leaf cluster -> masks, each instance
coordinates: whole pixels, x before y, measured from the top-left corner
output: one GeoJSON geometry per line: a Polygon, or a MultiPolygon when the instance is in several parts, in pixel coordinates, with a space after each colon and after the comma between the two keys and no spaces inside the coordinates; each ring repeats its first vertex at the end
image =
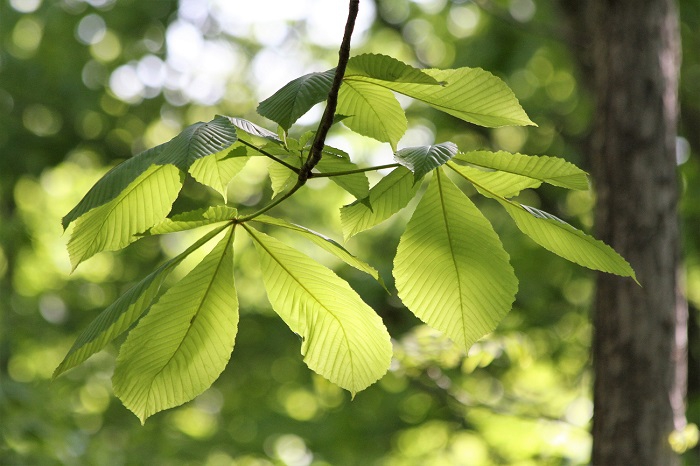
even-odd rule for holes
{"type": "Polygon", "coordinates": [[[390,144],[396,163],[360,168],[349,154],[324,144],[319,159],[309,162],[317,134],[310,131],[294,139],[288,132],[300,117],[328,97],[337,69],[308,74],[292,81],[258,106],[259,114],[279,124],[277,133],[237,117],[217,116],[210,122],[193,124],[172,140],[138,155],[108,172],[64,218],[64,229],[73,224],[68,250],[73,268],[100,251],[119,250],[145,235],[159,235],[201,228],[206,232],[184,252],[161,265],[104,310],[82,333],[55,372],[56,376],[79,364],[127,330],[128,335],[120,351],[113,380],[115,394],[143,421],[153,413],[187,402],[208,388],[225,368],[234,346],[239,318],[233,264],[235,232],[248,235],[258,254],[265,288],[273,309],[301,340],[301,352],[308,367],[354,395],[384,376],[392,360],[391,338],[381,319],[341,277],[300,251],[259,230],[259,224],[294,232],[386,286],[377,270],[323,234],[266,214],[315,178],[329,178],[357,200],[339,210],[345,240],[390,218],[418,196],[422,196],[400,240],[392,268],[398,295],[409,310],[427,324],[449,336],[463,351],[494,329],[511,308],[519,285],[508,255],[490,222],[452,179],[465,181],[482,195],[499,203],[523,233],[545,248],[584,267],[635,278],[629,264],[606,245],[554,216],[514,200],[521,191],[545,183],[568,189],[588,189],[587,173],[560,158],[485,151],[463,152],[449,140],[425,146],[397,148],[407,128],[406,116],[394,93],[403,94],[467,122],[486,127],[533,124],[504,82],[482,69],[421,70],[384,55],[366,54],[349,59],[339,88],[335,119],[356,133],[390,144]],[[226,192],[233,179],[253,156],[268,158],[273,198],[253,212],[242,212],[227,203],[226,192]],[[169,214],[186,175],[222,194],[224,203],[176,215],[169,214]],[[185,258],[211,241],[217,243],[201,262],[180,281],[162,292],[164,280],[185,258]],[[394,169],[371,188],[366,173],[382,168],[394,169]]]}

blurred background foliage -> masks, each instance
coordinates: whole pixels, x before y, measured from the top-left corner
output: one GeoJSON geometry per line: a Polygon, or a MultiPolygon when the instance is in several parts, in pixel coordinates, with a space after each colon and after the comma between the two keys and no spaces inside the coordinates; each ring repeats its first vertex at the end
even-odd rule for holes
{"type": "MultiPolygon", "coordinates": [[[[246,118],[274,130],[271,124],[255,114],[255,105],[289,80],[307,72],[325,70],[335,65],[347,7],[345,0],[308,0],[237,2],[222,0],[0,0],[0,447],[0,465],[144,465],[390,465],[585,464],[589,458],[592,405],[589,345],[592,274],[549,254],[518,233],[494,203],[478,201],[501,235],[521,283],[514,309],[496,330],[463,355],[446,339],[418,322],[397,299],[363,276],[310,249],[303,249],[338,270],[383,317],[395,341],[395,359],[387,376],[354,398],[307,370],[300,358],[300,340],[271,311],[261,283],[256,259],[241,234],[236,247],[236,280],[242,306],[239,333],[230,365],[213,387],[190,403],[154,416],[144,426],[112,396],[110,379],[116,353],[113,345],[52,383],[51,374],[79,333],[103,308],[165,258],[179,253],[193,237],[191,233],[141,240],[120,253],[101,253],[71,273],[60,220],[111,165],[174,136],[185,126],[221,113],[246,118]]],[[[538,127],[484,130],[406,100],[410,128],[401,146],[453,140],[463,149],[487,148],[562,156],[586,169],[585,138],[591,125],[592,101],[572,52],[574,47],[555,0],[362,0],[352,51],[383,53],[421,67],[482,67],[505,79],[538,127]]],[[[677,159],[683,176],[688,298],[691,304],[689,422],[700,423],[700,333],[697,316],[700,298],[700,2],[680,0],[683,44],[681,135],[677,159]]],[[[317,179],[275,213],[339,239],[338,207],[350,199],[332,184],[317,179]]],[[[397,218],[349,241],[348,248],[377,267],[390,282],[391,261],[411,206],[397,218]]],[[[546,210],[588,230],[592,225],[593,194],[545,188],[522,194],[527,203],[546,210]]],[[[252,164],[229,187],[229,202],[250,207],[271,196],[264,163],[252,164]]],[[[391,149],[340,128],[334,128],[328,143],[346,149],[358,163],[390,163],[391,149]]],[[[190,179],[175,211],[222,199],[190,179]]],[[[318,106],[294,129],[299,135],[321,115],[318,106]]],[[[697,451],[686,452],[688,465],[700,462],[697,451]]]]}

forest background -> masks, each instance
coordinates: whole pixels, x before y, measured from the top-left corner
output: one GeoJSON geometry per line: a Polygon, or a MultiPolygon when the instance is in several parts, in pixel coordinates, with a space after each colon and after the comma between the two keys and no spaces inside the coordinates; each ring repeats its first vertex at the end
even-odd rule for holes
{"type": "MultiPolygon", "coordinates": [[[[589,461],[592,407],[590,314],[595,275],[544,251],[518,233],[510,220],[488,201],[480,203],[504,241],[521,284],[515,307],[494,333],[475,345],[467,357],[403,310],[398,299],[358,273],[323,256],[318,258],[337,270],[383,318],[395,340],[395,360],[388,375],[351,401],[349,395],[306,369],[299,354],[299,341],[274,314],[266,300],[252,251],[243,251],[235,258],[241,309],[240,333],[230,365],[213,387],[189,404],[154,416],[144,427],[112,396],[110,380],[116,354],[108,349],[52,383],[51,375],[79,332],[100,311],[155,264],[179,252],[192,237],[145,238],[119,254],[101,253],[71,273],[60,220],[110,165],[169,139],[190,123],[210,120],[217,113],[241,116],[274,130],[274,125],[254,113],[257,104],[295,76],[334,67],[345,18],[346,1],[311,0],[239,2],[194,0],[141,2],[134,0],[10,0],[0,3],[0,414],[0,464],[194,465],[261,464],[583,464],[589,461]]],[[[481,67],[506,80],[537,127],[484,130],[408,101],[409,130],[401,146],[453,140],[462,148],[485,148],[561,156],[588,170],[585,141],[591,129],[594,105],[573,55],[566,20],[552,0],[468,1],[426,0],[362,0],[352,53],[384,53],[421,67],[481,67]]],[[[686,0],[679,2],[683,51],[680,92],[681,124],[677,147],[683,193],[684,256],[690,313],[688,422],[700,424],[700,344],[697,312],[700,307],[700,157],[700,3],[686,0]]],[[[337,206],[351,201],[331,184],[304,190],[279,209],[278,214],[327,234],[340,231],[337,206]]],[[[545,209],[588,231],[593,227],[594,192],[570,192],[545,188],[527,194],[527,204],[545,209]]],[[[407,221],[411,206],[398,218],[351,240],[346,247],[379,268],[386,278],[398,240],[398,225],[407,221]]],[[[336,128],[327,141],[362,161],[384,164],[393,160],[388,148],[336,128]]],[[[246,179],[237,178],[229,190],[229,200],[245,205],[257,202],[257,187],[266,180],[265,166],[251,166],[246,179]]],[[[182,202],[198,207],[214,195],[190,185],[182,202]]],[[[317,109],[298,123],[313,126],[321,112],[317,109]]],[[[700,462],[697,450],[684,454],[688,465],[700,462]]]]}

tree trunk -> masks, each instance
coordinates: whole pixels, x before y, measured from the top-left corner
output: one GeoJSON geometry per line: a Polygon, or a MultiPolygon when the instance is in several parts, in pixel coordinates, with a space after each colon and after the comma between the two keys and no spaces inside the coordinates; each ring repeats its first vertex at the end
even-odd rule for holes
{"type": "Polygon", "coordinates": [[[635,270],[641,287],[630,280],[599,273],[595,300],[593,356],[595,373],[592,464],[597,465],[672,465],[681,463],[679,457],[671,450],[668,440],[669,433],[685,426],[684,404],[687,369],[687,306],[679,290],[680,241],[678,208],[679,198],[676,157],[677,95],[680,54],[678,14],[674,0],[591,0],[588,5],[588,30],[592,43],[591,68],[594,94],[597,99],[590,158],[592,173],[598,197],[596,215],[597,236],[626,257],[635,270]]]}

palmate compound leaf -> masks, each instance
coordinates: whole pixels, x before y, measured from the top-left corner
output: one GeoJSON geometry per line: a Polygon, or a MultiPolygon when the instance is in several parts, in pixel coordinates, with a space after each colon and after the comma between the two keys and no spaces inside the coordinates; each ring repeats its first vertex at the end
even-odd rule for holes
{"type": "Polygon", "coordinates": [[[546,156],[532,156],[502,151],[495,152],[485,151],[473,151],[457,154],[453,159],[482,167],[524,176],[564,188],[579,190],[585,190],[589,189],[587,173],[564,159],[546,156]]]}
{"type": "Polygon", "coordinates": [[[364,389],[384,375],[390,366],[392,349],[389,335],[380,318],[357,294],[349,285],[330,270],[303,254],[266,235],[242,224],[252,238],[260,257],[262,273],[268,296],[273,308],[291,329],[303,338],[302,352],[306,364],[313,370],[334,383],[354,394],[364,389]]]}
{"type": "Polygon", "coordinates": [[[414,174],[405,167],[398,167],[383,178],[371,189],[367,197],[340,208],[343,235],[345,240],[384,221],[406,206],[415,195],[420,187],[420,183],[414,183],[414,174]]]}
{"type": "Polygon", "coordinates": [[[414,180],[417,181],[422,178],[425,174],[446,163],[457,154],[458,150],[456,144],[449,142],[445,142],[440,144],[403,148],[395,153],[395,160],[410,170],[414,173],[414,180]]]}
{"type": "Polygon", "coordinates": [[[284,228],[300,234],[318,246],[334,255],[349,265],[372,276],[382,287],[386,289],[386,285],[376,269],[353,255],[342,246],[331,238],[302,226],[290,223],[284,220],[264,215],[260,215],[253,220],[256,221],[284,228]]]}
{"type": "Polygon", "coordinates": [[[425,323],[443,332],[466,351],[477,340],[493,330],[501,319],[509,312],[514,301],[518,283],[506,253],[497,235],[488,221],[473,203],[438,168],[401,238],[394,263],[394,275],[399,296],[407,307],[425,323]]]}
{"type": "Polygon", "coordinates": [[[238,303],[234,284],[233,265],[233,241],[234,229],[232,225],[217,246],[184,278],[168,290],[130,332],[119,353],[113,378],[114,394],[143,422],[151,415],[162,410],[183,404],[205,391],[218,377],[228,363],[234,344],[238,322],[238,303]]]}
{"type": "Polygon", "coordinates": [[[75,226],[68,244],[68,249],[73,269],[97,252],[121,249],[137,239],[139,234],[144,232],[167,215],[182,185],[183,174],[196,160],[221,151],[231,146],[236,140],[235,128],[225,117],[218,117],[209,122],[191,125],[170,141],[134,157],[113,169],[97,182],[75,208],[69,212],[63,220],[64,227],[76,220],[75,226]]]}
{"type": "Polygon", "coordinates": [[[99,314],[79,336],[63,360],[54,372],[54,378],[73,367],[78,365],[97,352],[103,349],[106,345],[131,327],[143,314],[148,309],[155,298],[163,282],[174,268],[193,252],[224,230],[225,226],[208,233],[179,255],[163,264],[150,274],[130,289],[99,314]]]}
{"type": "Polygon", "coordinates": [[[396,151],[397,144],[407,130],[407,121],[404,111],[396,98],[390,90],[369,82],[345,80],[340,88],[338,98],[337,112],[348,116],[341,122],[359,134],[373,138],[381,142],[389,142],[393,150],[396,151]]]}

